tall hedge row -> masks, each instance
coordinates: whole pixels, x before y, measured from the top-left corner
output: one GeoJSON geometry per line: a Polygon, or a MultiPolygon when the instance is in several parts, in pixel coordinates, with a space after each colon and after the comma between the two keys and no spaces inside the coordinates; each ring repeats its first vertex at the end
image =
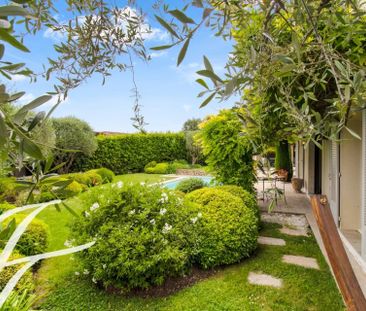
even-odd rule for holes
{"type": "Polygon", "coordinates": [[[113,136],[98,136],[98,147],[94,155],[90,156],[79,155],[75,161],[71,171],[84,171],[101,167],[105,167],[117,174],[123,174],[131,172],[141,172],[146,164],[152,161],[160,162],[177,160],[178,159],[187,159],[187,155],[185,138],[183,133],[151,133],[147,134],[125,134],[113,136]]]}

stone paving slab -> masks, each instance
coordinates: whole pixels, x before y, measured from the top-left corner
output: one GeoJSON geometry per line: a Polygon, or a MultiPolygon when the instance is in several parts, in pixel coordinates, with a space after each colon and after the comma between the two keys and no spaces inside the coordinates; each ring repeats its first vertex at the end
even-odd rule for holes
{"type": "Polygon", "coordinates": [[[250,272],[248,276],[248,282],[251,284],[257,285],[268,286],[279,288],[282,287],[283,281],[282,283],[282,279],[277,278],[270,275],[266,274],[251,272],[250,272]]]}
{"type": "Polygon", "coordinates": [[[264,222],[281,224],[282,225],[295,227],[300,228],[304,228],[308,227],[308,223],[305,215],[293,214],[270,212],[272,213],[261,212],[261,220],[264,222]]]}
{"type": "Polygon", "coordinates": [[[259,244],[268,245],[280,246],[284,246],[286,245],[286,241],[282,239],[269,237],[259,236],[258,238],[258,242],[259,244]]]}
{"type": "Polygon", "coordinates": [[[281,233],[293,236],[308,236],[308,230],[304,228],[299,228],[293,229],[286,227],[282,227],[280,230],[281,233]]]}
{"type": "Polygon", "coordinates": [[[292,264],[304,267],[306,268],[310,268],[320,270],[320,268],[315,258],[301,256],[285,255],[282,257],[282,261],[285,263],[292,264]]]}

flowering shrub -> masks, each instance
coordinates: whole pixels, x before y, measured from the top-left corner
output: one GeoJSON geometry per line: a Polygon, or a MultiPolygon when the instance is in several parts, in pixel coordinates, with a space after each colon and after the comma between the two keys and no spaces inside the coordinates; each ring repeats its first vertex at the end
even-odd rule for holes
{"type": "Polygon", "coordinates": [[[175,190],[180,191],[186,193],[191,192],[198,189],[202,188],[206,186],[206,184],[202,179],[198,178],[189,178],[181,181],[177,186],[175,190]]]}
{"type": "Polygon", "coordinates": [[[204,188],[194,191],[186,195],[185,199],[201,205],[200,211],[202,216],[201,224],[203,228],[195,259],[198,264],[204,268],[208,268],[224,264],[229,264],[237,262],[244,258],[249,257],[256,247],[258,234],[258,222],[253,210],[246,206],[241,198],[223,190],[215,188],[204,188]]]}
{"type": "Polygon", "coordinates": [[[230,193],[236,196],[241,198],[246,206],[252,210],[253,210],[259,222],[260,218],[260,213],[257,201],[254,195],[246,190],[239,186],[231,185],[222,185],[224,186],[219,186],[215,188],[220,189],[230,193]]]}
{"type": "MultiPolygon", "coordinates": [[[[198,205],[191,203],[185,202],[170,191],[156,187],[141,185],[124,185],[120,182],[100,189],[92,189],[81,217],[74,222],[73,229],[73,239],[71,243],[82,244],[94,239],[96,241],[95,245],[80,255],[85,268],[93,281],[106,287],[111,286],[127,290],[134,288],[146,288],[152,285],[162,284],[167,278],[184,274],[191,265],[192,254],[196,253],[195,244],[201,223],[198,219],[198,205]]],[[[69,240],[66,245],[71,246],[69,240]]]]}

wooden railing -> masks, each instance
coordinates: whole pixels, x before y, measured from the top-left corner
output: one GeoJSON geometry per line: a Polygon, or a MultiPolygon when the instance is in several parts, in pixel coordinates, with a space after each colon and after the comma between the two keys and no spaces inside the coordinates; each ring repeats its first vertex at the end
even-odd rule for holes
{"type": "Polygon", "coordinates": [[[314,195],[311,199],[311,204],[322,238],[334,274],[348,310],[355,311],[366,311],[366,301],[355,275],[349,260],[333,218],[326,196],[314,195]]]}

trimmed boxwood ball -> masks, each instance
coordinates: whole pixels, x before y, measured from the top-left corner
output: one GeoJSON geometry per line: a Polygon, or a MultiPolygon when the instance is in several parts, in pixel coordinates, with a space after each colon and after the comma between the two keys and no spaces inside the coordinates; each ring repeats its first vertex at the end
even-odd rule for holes
{"type": "Polygon", "coordinates": [[[78,182],[78,183],[86,186],[91,187],[102,184],[103,178],[97,172],[93,171],[86,171],[88,172],[80,173],[75,173],[64,175],[63,177],[69,178],[73,180],[74,181],[78,182]]]}
{"type": "Polygon", "coordinates": [[[58,197],[62,199],[67,198],[78,195],[79,194],[88,188],[86,187],[88,186],[79,183],[76,181],[72,181],[71,183],[64,188],[59,190],[60,191],[54,191],[57,193],[58,197]]]}
{"type": "Polygon", "coordinates": [[[243,203],[242,199],[226,191],[215,188],[204,188],[194,191],[186,195],[185,199],[201,205],[202,221],[203,230],[199,244],[199,248],[195,259],[198,264],[204,268],[211,268],[216,266],[238,262],[242,259],[250,256],[257,246],[258,228],[258,222],[253,210],[249,208],[243,203]]]}
{"type": "Polygon", "coordinates": [[[16,208],[16,206],[12,204],[5,202],[4,203],[0,203],[0,212],[2,213],[8,210],[10,210],[16,208]]]}
{"type": "Polygon", "coordinates": [[[260,218],[260,211],[255,196],[248,191],[239,186],[231,185],[225,185],[221,186],[218,186],[215,188],[220,189],[226,191],[242,199],[245,205],[252,210],[253,210],[259,222],[260,218]]]}
{"type": "Polygon", "coordinates": [[[86,207],[81,217],[75,220],[72,230],[72,237],[77,245],[85,243],[94,239],[96,242],[94,246],[79,254],[84,269],[88,270],[92,279],[107,288],[112,287],[127,291],[133,288],[146,288],[150,286],[162,284],[167,278],[185,275],[191,266],[191,253],[195,252],[194,243],[197,239],[195,228],[200,226],[198,222],[192,221],[198,214],[198,206],[190,202],[186,202],[171,191],[157,186],[137,185],[121,185],[113,184],[101,190],[97,189],[92,189],[86,203],[86,207]]]}
{"type": "MultiPolygon", "coordinates": [[[[0,291],[2,291],[13,275],[20,269],[22,265],[14,265],[6,267],[0,272],[0,291]]],[[[27,289],[31,292],[34,288],[32,272],[29,270],[27,270],[17,284],[15,288],[15,290],[19,290],[23,291],[23,290],[27,289]]],[[[13,252],[11,256],[10,255],[9,261],[17,259],[23,257],[18,252],[14,251],[13,252]]],[[[0,249],[1,253],[3,249],[0,249]]]]}
{"type": "Polygon", "coordinates": [[[112,182],[115,176],[115,174],[110,170],[106,168],[98,168],[100,169],[96,169],[88,171],[89,172],[95,173],[101,176],[102,178],[102,183],[105,183],[112,182]]]}
{"type": "MultiPolygon", "coordinates": [[[[17,251],[23,255],[28,256],[44,253],[47,249],[49,242],[49,229],[47,225],[42,221],[36,218],[32,220],[32,221],[24,232],[21,236],[16,246],[17,251]]],[[[5,227],[11,220],[15,218],[16,223],[18,226],[27,215],[21,214],[17,214],[13,216],[8,218],[3,222],[5,227]]]]}
{"type": "Polygon", "coordinates": [[[178,183],[178,184],[175,190],[180,191],[186,193],[188,193],[198,189],[202,188],[206,186],[206,184],[202,179],[198,178],[187,178],[189,179],[185,179],[178,183]]]}

